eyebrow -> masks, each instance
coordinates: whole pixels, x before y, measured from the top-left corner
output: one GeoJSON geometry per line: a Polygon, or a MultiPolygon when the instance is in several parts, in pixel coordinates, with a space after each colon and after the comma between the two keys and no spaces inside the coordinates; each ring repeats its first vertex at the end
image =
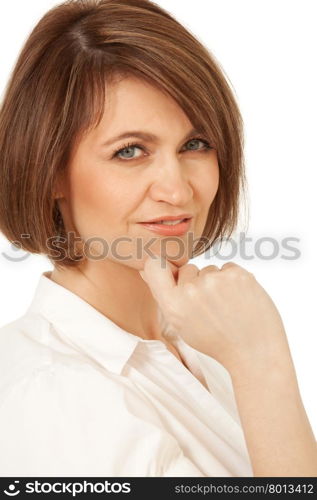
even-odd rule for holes
{"type": "MultiPolygon", "coordinates": [[[[132,131],[127,131],[117,136],[113,137],[107,141],[101,144],[102,148],[108,146],[120,140],[126,139],[131,137],[138,138],[145,141],[150,142],[154,144],[158,144],[160,142],[158,137],[155,135],[144,131],[138,130],[132,131]]],[[[201,129],[194,128],[189,131],[189,133],[184,137],[183,141],[190,139],[193,135],[202,134],[205,132],[201,129]]]]}

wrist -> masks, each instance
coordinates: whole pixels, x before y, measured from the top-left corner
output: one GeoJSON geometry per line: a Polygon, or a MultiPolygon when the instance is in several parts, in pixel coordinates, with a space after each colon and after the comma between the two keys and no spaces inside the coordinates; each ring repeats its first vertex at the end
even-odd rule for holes
{"type": "Polygon", "coordinates": [[[260,386],[274,386],[281,385],[291,391],[298,390],[297,378],[295,368],[289,350],[282,351],[284,352],[279,351],[270,356],[262,355],[256,355],[249,359],[244,358],[230,367],[228,371],[230,374],[234,388],[244,388],[258,390],[260,386]]]}

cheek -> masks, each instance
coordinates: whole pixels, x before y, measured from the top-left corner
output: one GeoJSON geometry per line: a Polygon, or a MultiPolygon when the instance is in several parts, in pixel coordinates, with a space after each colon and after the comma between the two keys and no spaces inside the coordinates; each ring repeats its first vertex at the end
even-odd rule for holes
{"type": "Polygon", "coordinates": [[[71,200],[73,220],[80,234],[85,235],[96,235],[104,232],[119,225],[120,221],[125,222],[126,216],[129,212],[130,208],[133,204],[131,185],[128,179],[125,179],[115,173],[95,168],[92,176],[89,172],[89,176],[84,169],[73,170],[70,182],[71,188],[70,198],[71,200]]]}
{"type": "Polygon", "coordinates": [[[107,180],[96,172],[92,175],[87,175],[87,171],[78,169],[73,171],[70,182],[71,190],[70,195],[72,215],[76,227],[81,235],[93,237],[100,233],[99,228],[104,225],[114,216],[113,209],[116,205],[116,193],[115,189],[110,189],[107,180]]]}
{"type": "Polygon", "coordinates": [[[215,197],[218,190],[219,184],[219,170],[218,163],[215,159],[209,164],[200,170],[201,175],[197,175],[195,180],[196,188],[196,192],[197,192],[201,202],[205,209],[208,210],[215,197]]]}

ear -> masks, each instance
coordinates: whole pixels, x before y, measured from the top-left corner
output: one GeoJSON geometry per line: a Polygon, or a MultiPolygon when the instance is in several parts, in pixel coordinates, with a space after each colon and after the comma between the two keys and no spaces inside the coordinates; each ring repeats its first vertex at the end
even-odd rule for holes
{"type": "Polygon", "coordinates": [[[63,178],[59,175],[55,183],[55,187],[53,193],[53,199],[56,200],[60,198],[64,198],[65,196],[63,188],[65,185],[63,178]]]}

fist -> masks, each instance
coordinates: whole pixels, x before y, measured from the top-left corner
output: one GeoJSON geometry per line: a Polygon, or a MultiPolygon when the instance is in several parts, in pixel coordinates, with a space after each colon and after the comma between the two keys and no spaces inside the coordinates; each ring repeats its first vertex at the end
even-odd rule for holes
{"type": "Polygon", "coordinates": [[[280,348],[285,348],[286,336],[283,323],[279,313],[271,298],[251,273],[242,267],[232,262],[224,264],[220,270],[217,266],[208,266],[200,270],[194,264],[187,264],[178,269],[178,273],[162,256],[148,258],[140,274],[149,287],[153,296],[157,303],[164,328],[163,334],[167,337],[179,334],[185,342],[197,350],[213,357],[230,371],[243,364],[266,359],[276,356],[280,348]]]}

